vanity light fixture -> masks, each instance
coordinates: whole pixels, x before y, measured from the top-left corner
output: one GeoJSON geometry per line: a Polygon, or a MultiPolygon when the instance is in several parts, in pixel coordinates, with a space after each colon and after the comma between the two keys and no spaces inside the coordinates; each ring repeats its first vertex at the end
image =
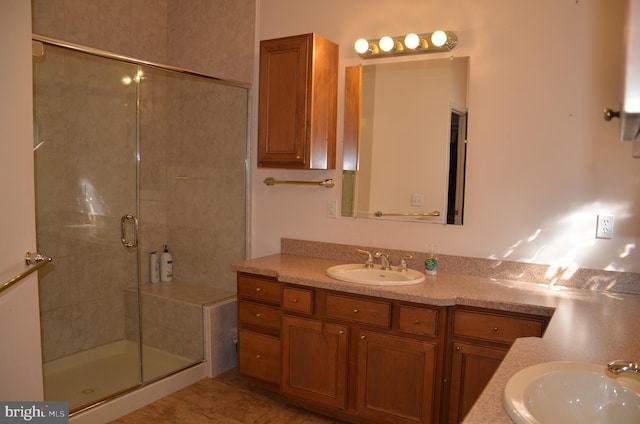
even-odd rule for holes
{"type": "Polygon", "coordinates": [[[457,36],[454,32],[438,30],[432,33],[420,33],[422,34],[411,33],[404,36],[384,36],[379,39],[373,39],[369,40],[362,38],[356,41],[354,47],[357,53],[363,58],[372,58],[394,56],[408,54],[414,54],[444,52],[452,50],[457,44],[457,36]]]}

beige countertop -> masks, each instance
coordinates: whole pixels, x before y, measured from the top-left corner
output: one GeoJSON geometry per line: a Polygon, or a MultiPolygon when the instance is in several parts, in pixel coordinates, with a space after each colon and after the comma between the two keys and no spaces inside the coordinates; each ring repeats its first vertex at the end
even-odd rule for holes
{"type": "Polygon", "coordinates": [[[338,281],[326,276],[326,268],[346,262],[337,260],[284,254],[277,254],[233,264],[234,270],[274,277],[283,282],[352,293],[440,306],[467,305],[516,312],[553,316],[542,338],[525,338],[516,340],[503,362],[477,402],[465,419],[463,423],[512,423],[502,406],[502,394],[505,384],[514,373],[533,364],[552,361],[579,361],[605,364],[614,359],[640,360],[640,332],[636,326],[640,325],[640,296],[578,289],[551,288],[546,285],[439,272],[437,276],[426,276],[424,283],[408,286],[373,286],[338,281]]]}

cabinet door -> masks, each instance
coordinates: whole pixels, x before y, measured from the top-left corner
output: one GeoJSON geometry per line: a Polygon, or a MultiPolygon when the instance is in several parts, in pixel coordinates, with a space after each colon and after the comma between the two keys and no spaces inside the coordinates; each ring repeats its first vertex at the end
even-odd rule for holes
{"type": "Polygon", "coordinates": [[[359,339],[358,352],[358,389],[357,402],[358,415],[376,420],[395,423],[428,423],[432,421],[436,383],[436,343],[402,338],[365,331],[361,331],[359,339]]]}
{"type": "Polygon", "coordinates": [[[316,320],[293,317],[284,315],[282,322],[282,390],[286,394],[317,403],[342,409],[346,408],[346,392],[348,327],[342,325],[328,324],[316,320]]]}
{"type": "Polygon", "coordinates": [[[507,349],[503,349],[455,342],[453,346],[453,355],[449,412],[449,424],[460,423],[476,401],[507,353],[507,349]]]}
{"type": "Polygon", "coordinates": [[[258,162],[260,166],[291,167],[304,167],[307,154],[305,147],[307,122],[305,118],[307,111],[308,61],[309,50],[312,48],[310,36],[303,36],[261,41],[260,58],[260,75],[259,118],[258,129],[259,133],[258,162]]]}

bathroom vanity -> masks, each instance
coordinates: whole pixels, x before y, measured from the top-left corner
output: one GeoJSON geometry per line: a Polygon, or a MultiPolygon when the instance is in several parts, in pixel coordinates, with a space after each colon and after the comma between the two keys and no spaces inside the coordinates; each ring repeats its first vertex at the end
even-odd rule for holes
{"type": "MultiPolygon", "coordinates": [[[[467,415],[483,392],[516,341],[546,340],[545,331],[553,315],[564,313],[584,300],[579,292],[577,299],[567,300],[567,294],[552,294],[531,283],[506,282],[464,275],[442,273],[414,286],[375,286],[337,281],[326,275],[326,269],[344,261],[314,257],[279,254],[235,264],[234,268],[238,273],[239,370],[241,374],[268,382],[292,403],[351,422],[433,423],[438,422],[458,423],[467,415]]],[[[492,408],[509,423],[499,401],[492,408]]],[[[528,350],[526,360],[536,357],[528,350]]],[[[585,291],[589,298],[595,294],[585,291]]]]}
{"type": "Polygon", "coordinates": [[[272,383],[295,403],[348,420],[372,422],[421,423],[440,422],[440,416],[448,416],[447,422],[458,422],[469,410],[488,382],[514,340],[519,337],[542,336],[549,317],[481,308],[436,306],[278,282],[275,278],[240,272],[238,276],[239,316],[239,373],[272,383]],[[448,405],[443,411],[441,404],[448,405]]]}

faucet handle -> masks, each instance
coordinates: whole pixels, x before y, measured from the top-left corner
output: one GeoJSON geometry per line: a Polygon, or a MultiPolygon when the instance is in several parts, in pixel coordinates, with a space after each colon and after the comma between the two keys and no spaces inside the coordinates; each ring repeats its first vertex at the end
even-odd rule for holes
{"type": "Polygon", "coordinates": [[[398,267],[398,271],[402,272],[406,272],[407,270],[407,261],[413,259],[413,255],[402,256],[400,263],[398,267]]]}
{"type": "Polygon", "coordinates": [[[367,255],[367,259],[365,262],[365,267],[368,268],[373,268],[374,266],[374,260],[372,254],[368,251],[363,250],[358,248],[357,253],[365,255],[367,255]]]}

